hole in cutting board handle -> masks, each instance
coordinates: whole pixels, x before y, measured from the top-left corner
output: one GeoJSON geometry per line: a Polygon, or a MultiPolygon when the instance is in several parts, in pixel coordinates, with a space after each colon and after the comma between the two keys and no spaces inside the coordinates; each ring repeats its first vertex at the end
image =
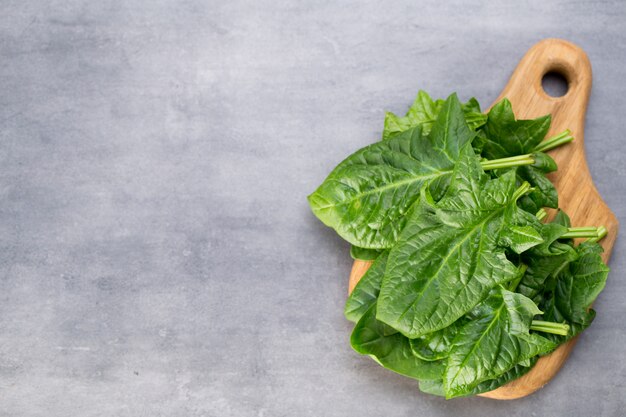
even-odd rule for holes
{"type": "Polygon", "coordinates": [[[568,93],[569,87],[569,83],[566,77],[561,73],[559,71],[551,70],[544,75],[542,79],[542,87],[545,93],[549,96],[556,98],[562,97],[568,93]]]}

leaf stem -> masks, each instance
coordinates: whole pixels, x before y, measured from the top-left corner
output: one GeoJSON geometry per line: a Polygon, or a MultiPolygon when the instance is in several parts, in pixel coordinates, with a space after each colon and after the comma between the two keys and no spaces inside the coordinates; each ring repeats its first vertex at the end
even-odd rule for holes
{"type": "Polygon", "coordinates": [[[569,226],[568,231],[578,231],[585,232],[583,231],[597,232],[598,228],[596,227],[570,227],[569,226]]]}
{"type": "Polygon", "coordinates": [[[546,209],[542,208],[535,214],[536,218],[540,221],[544,220],[547,215],[546,209]]]}
{"type": "Polygon", "coordinates": [[[567,232],[560,237],[562,238],[595,238],[598,236],[599,228],[593,227],[574,227],[570,228],[569,227],[567,232]]]}
{"type": "Polygon", "coordinates": [[[482,161],[481,165],[484,170],[489,170],[496,169],[513,167],[518,166],[531,165],[535,163],[535,161],[531,154],[525,154],[512,157],[490,160],[482,161]]]}
{"type": "Polygon", "coordinates": [[[540,143],[534,150],[537,152],[545,152],[567,143],[568,143],[574,140],[574,136],[571,136],[571,132],[568,128],[566,130],[557,135],[550,138],[540,143]]]}
{"type": "Polygon", "coordinates": [[[530,327],[531,330],[554,334],[564,336],[568,335],[569,329],[569,325],[564,323],[559,323],[537,320],[533,320],[530,327]]]}
{"type": "Polygon", "coordinates": [[[529,192],[532,189],[529,183],[525,181],[521,185],[514,193],[512,198],[516,201],[522,196],[529,192]]]}
{"type": "Polygon", "coordinates": [[[603,226],[599,226],[597,230],[597,236],[590,238],[586,241],[591,242],[597,242],[606,236],[608,232],[606,228],[603,226]]]}

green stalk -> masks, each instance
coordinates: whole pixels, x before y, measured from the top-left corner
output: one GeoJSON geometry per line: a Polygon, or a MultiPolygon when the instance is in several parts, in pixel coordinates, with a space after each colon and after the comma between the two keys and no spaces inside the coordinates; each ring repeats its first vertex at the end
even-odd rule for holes
{"type": "Polygon", "coordinates": [[[569,230],[567,231],[573,231],[588,232],[592,232],[596,233],[598,229],[597,227],[571,227],[567,229],[569,230]]]}
{"type": "Polygon", "coordinates": [[[571,132],[568,128],[567,130],[540,143],[534,150],[537,152],[545,152],[567,143],[568,143],[574,140],[574,136],[571,136],[571,132]]]}
{"type": "Polygon", "coordinates": [[[606,228],[604,226],[600,226],[597,230],[597,236],[590,238],[586,241],[593,242],[597,242],[606,236],[608,232],[606,228]]]}
{"type": "Polygon", "coordinates": [[[594,227],[574,227],[572,228],[568,228],[568,232],[562,235],[561,238],[596,238],[598,235],[598,228],[594,227]]]}
{"type": "Polygon", "coordinates": [[[514,193],[512,198],[516,201],[517,200],[522,196],[531,191],[532,191],[532,188],[529,183],[525,181],[521,185],[514,193]]]}
{"type": "Polygon", "coordinates": [[[484,170],[488,170],[504,168],[514,167],[518,166],[531,165],[535,163],[535,161],[531,154],[521,155],[512,157],[490,160],[482,161],[481,165],[484,170]]]}
{"type": "Polygon", "coordinates": [[[538,320],[533,320],[530,327],[531,330],[554,334],[563,336],[567,336],[569,329],[569,325],[564,323],[560,323],[550,322],[538,320]]]}
{"type": "Polygon", "coordinates": [[[544,208],[542,208],[536,213],[535,217],[540,221],[543,221],[547,215],[547,213],[544,208]]]}

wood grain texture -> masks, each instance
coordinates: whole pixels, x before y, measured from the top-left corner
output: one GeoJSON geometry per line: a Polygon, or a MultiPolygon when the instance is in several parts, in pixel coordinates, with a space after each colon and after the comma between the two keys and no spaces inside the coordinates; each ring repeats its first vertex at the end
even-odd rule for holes
{"type": "MultiPolygon", "coordinates": [[[[546,39],[533,46],[521,60],[496,102],[505,97],[510,100],[517,118],[535,118],[549,113],[553,117],[548,137],[570,128],[575,140],[571,143],[548,152],[558,164],[558,171],[549,175],[559,193],[559,205],[570,216],[573,226],[605,226],[609,232],[601,242],[604,249],[603,260],[608,262],[618,231],[618,220],[607,206],[594,186],[586,161],[584,146],[584,133],[585,115],[592,83],[592,73],[589,59],[583,50],[570,42],[558,39],[546,39]],[[568,81],[568,91],[564,96],[555,98],[546,94],[542,87],[542,77],[549,72],[555,72],[563,75],[568,81]]],[[[545,385],[559,371],[578,339],[574,338],[550,354],[539,359],[534,368],[524,376],[482,396],[494,399],[515,399],[529,395],[545,385]]],[[[355,261],[349,279],[350,292],[370,266],[371,262],[355,261]]],[[[548,210],[551,217],[555,210],[548,210]]]]}

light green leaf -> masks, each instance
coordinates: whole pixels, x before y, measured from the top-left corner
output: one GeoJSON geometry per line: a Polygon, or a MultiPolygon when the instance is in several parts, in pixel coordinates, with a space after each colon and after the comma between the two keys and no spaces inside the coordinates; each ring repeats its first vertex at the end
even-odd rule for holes
{"type": "Polygon", "coordinates": [[[429,136],[423,136],[419,126],[387,141],[373,144],[356,152],[341,163],[308,199],[313,212],[324,224],[335,229],[340,236],[355,246],[373,249],[383,249],[393,246],[406,221],[406,215],[419,195],[419,191],[424,184],[429,183],[433,194],[440,194],[446,189],[461,147],[472,141],[473,134],[464,122],[458,98],[452,94],[445,103],[429,136]]]}
{"type": "Polygon", "coordinates": [[[465,321],[461,319],[445,328],[414,339],[410,339],[411,347],[415,355],[424,360],[431,361],[445,359],[448,355],[453,340],[459,328],[465,321]]]}
{"type": "Polygon", "coordinates": [[[504,249],[498,243],[503,233],[519,216],[516,201],[520,194],[515,185],[515,174],[511,172],[497,179],[489,180],[480,167],[469,145],[462,151],[455,169],[455,175],[444,197],[437,204],[429,198],[426,190],[409,219],[396,246],[391,250],[378,302],[377,318],[391,326],[410,338],[415,338],[444,328],[454,322],[487,297],[491,288],[517,277],[517,268],[505,256],[504,249]]]}
{"type": "Polygon", "coordinates": [[[356,260],[371,261],[375,260],[381,254],[382,250],[371,249],[363,248],[356,246],[352,245],[350,251],[351,257],[356,260]]]}
{"type": "MultiPolygon", "coordinates": [[[[400,117],[390,112],[386,112],[383,133],[383,140],[389,139],[405,131],[417,126],[421,127],[424,134],[428,134],[432,128],[440,112],[444,105],[444,100],[434,100],[425,92],[420,89],[415,100],[404,117],[400,117]]],[[[480,106],[474,97],[466,103],[462,105],[463,112],[466,123],[473,131],[482,125],[487,121],[487,116],[481,112],[480,106]]]]}
{"type": "Polygon", "coordinates": [[[346,318],[351,321],[358,322],[362,316],[371,306],[375,304],[378,297],[383,276],[386,268],[388,255],[389,251],[384,251],[374,262],[354,288],[347,300],[344,312],[346,318]]]}
{"type": "MultiPolygon", "coordinates": [[[[530,359],[522,361],[505,373],[494,379],[483,381],[470,391],[463,395],[458,395],[457,397],[476,395],[494,390],[513,380],[517,379],[524,375],[530,371],[538,359],[538,356],[530,359]]],[[[438,380],[420,380],[419,387],[421,391],[430,394],[445,397],[445,393],[442,379],[438,380]]]]}
{"type": "Polygon", "coordinates": [[[506,229],[502,235],[501,242],[502,245],[511,248],[514,252],[519,254],[526,251],[535,246],[541,244],[543,240],[539,232],[531,226],[512,226],[506,229]]]}

